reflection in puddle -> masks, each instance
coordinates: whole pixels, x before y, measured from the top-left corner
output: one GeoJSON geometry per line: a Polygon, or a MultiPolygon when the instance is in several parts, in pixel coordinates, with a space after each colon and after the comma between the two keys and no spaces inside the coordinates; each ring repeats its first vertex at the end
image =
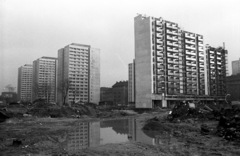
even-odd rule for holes
{"type": "Polygon", "coordinates": [[[134,142],[141,142],[153,145],[160,144],[169,144],[171,139],[170,134],[166,133],[158,134],[157,137],[153,131],[142,131],[142,123],[137,119],[121,119],[117,120],[110,120],[98,122],[79,122],[75,128],[69,129],[66,141],[61,143],[64,147],[69,153],[74,153],[81,149],[89,147],[94,147],[110,143],[116,143],[129,142],[127,141],[134,142]]]}

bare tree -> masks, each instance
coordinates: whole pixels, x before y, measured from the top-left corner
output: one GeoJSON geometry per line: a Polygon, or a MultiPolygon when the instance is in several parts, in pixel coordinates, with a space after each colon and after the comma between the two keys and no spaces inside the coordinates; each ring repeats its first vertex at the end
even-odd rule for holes
{"type": "Polygon", "coordinates": [[[64,80],[58,87],[58,91],[61,92],[63,101],[64,106],[66,102],[66,98],[68,94],[69,88],[71,84],[71,81],[68,79],[64,79],[64,80]]]}
{"type": "Polygon", "coordinates": [[[54,86],[53,88],[52,83],[46,82],[47,83],[43,83],[39,88],[38,86],[38,90],[40,94],[39,96],[45,99],[48,104],[50,101],[50,99],[54,91],[54,86]]]}
{"type": "Polygon", "coordinates": [[[15,86],[14,88],[11,84],[7,84],[9,85],[5,86],[5,90],[6,88],[8,92],[14,92],[15,90],[15,86]]]}

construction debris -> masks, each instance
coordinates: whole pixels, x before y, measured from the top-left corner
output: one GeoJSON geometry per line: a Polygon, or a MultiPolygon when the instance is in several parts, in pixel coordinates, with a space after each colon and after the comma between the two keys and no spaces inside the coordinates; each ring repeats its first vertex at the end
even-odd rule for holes
{"type": "Polygon", "coordinates": [[[185,101],[178,103],[173,108],[169,113],[168,118],[169,121],[173,122],[177,122],[188,121],[189,119],[193,119],[194,121],[201,120],[217,120],[218,122],[218,126],[214,128],[210,128],[207,124],[202,124],[200,130],[201,134],[205,135],[214,134],[218,136],[222,137],[228,140],[240,140],[240,109],[236,107],[232,108],[220,108],[216,106],[216,103],[211,106],[201,104],[197,105],[196,104],[185,101]]]}

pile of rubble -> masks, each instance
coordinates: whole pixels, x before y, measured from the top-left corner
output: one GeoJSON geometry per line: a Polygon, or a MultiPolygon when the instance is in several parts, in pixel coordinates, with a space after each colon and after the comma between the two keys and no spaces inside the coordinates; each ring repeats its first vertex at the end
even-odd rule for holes
{"type": "Polygon", "coordinates": [[[240,108],[236,107],[232,108],[226,107],[219,107],[218,105],[214,104],[210,105],[200,104],[195,104],[190,102],[184,101],[178,104],[177,103],[169,113],[168,118],[169,121],[174,122],[180,122],[188,120],[186,119],[191,119],[195,121],[200,120],[217,120],[218,122],[218,126],[214,128],[211,128],[204,124],[201,125],[201,133],[205,135],[212,134],[222,137],[228,140],[240,140],[240,108]]]}

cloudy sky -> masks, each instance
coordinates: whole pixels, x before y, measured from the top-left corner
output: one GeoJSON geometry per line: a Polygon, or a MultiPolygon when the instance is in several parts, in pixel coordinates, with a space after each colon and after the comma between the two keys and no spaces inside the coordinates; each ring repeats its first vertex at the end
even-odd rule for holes
{"type": "Polygon", "coordinates": [[[19,67],[25,64],[30,64],[35,60],[43,56],[57,57],[57,50],[69,44],[74,43],[88,44],[101,50],[101,86],[111,87],[116,81],[127,80],[127,65],[134,59],[134,18],[138,13],[156,17],[162,17],[166,20],[176,22],[187,31],[204,35],[204,43],[214,46],[220,46],[224,42],[229,53],[230,73],[231,75],[231,61],[240,59],[240,0],[142,0],[0,0],[0,92],[3,91],[4,86],[11,84],[17,88],[17,71],[19,67]]]}

